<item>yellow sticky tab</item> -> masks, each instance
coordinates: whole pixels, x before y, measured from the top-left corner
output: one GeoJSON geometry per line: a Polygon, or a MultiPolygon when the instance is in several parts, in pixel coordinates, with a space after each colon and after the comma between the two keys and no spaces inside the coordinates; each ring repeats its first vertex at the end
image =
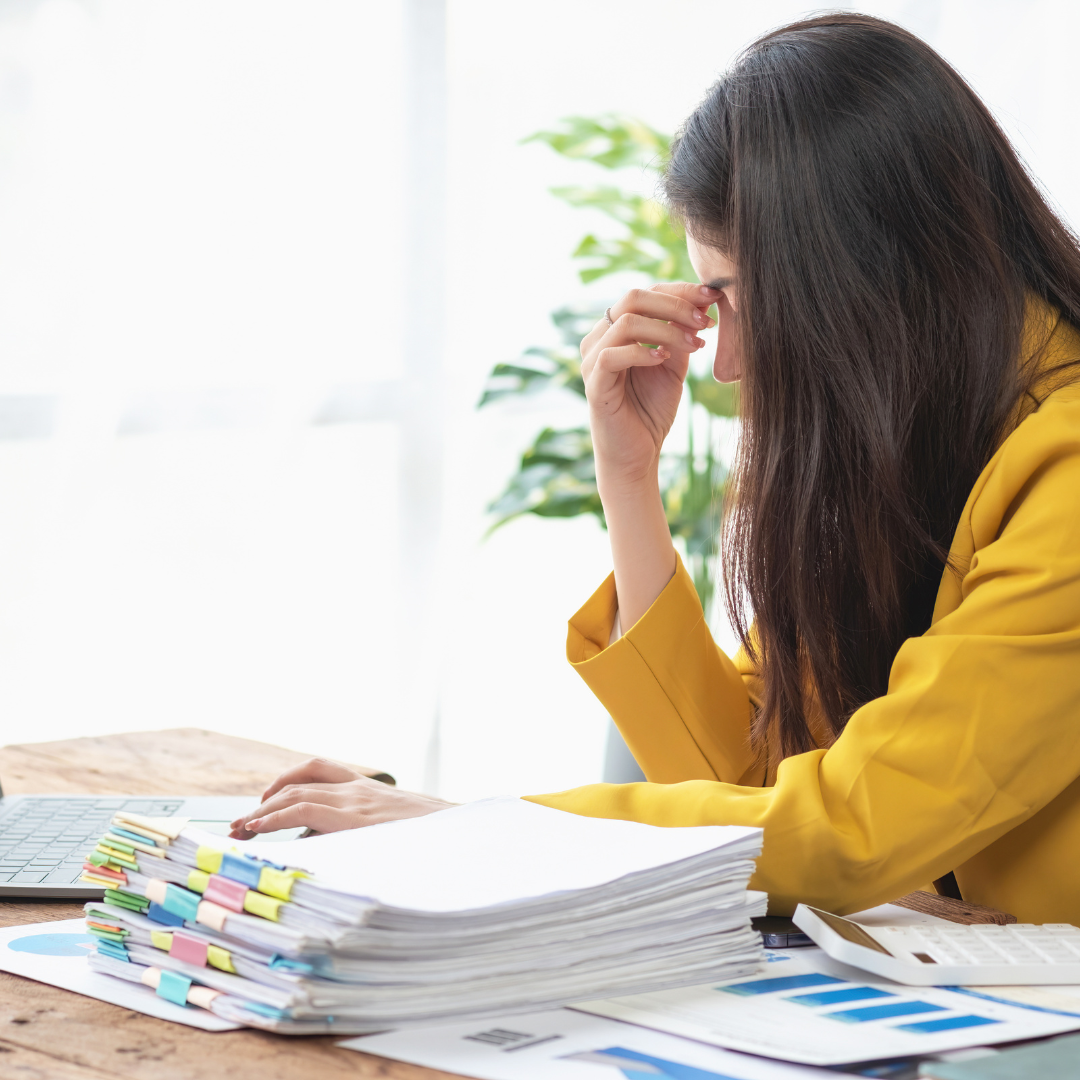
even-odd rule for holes
{"type": "Polygon", "coordinates": [[[200,894],[204,893],[209,882],[210,874],[201,870],[191,870],[188,875],[187,880],[187,888],[200,894]]]}
{"type": "Polygon", "coordinates": [[[237,974],[229,951],[217,945],[209,944],[207,951],[207,961],[211,966],[229,973],[237,974]]]}
{"type": "Polygon", "coordinates": [[[280,908],[283,901],[250,889],[245,896],[244,903],[244,910],[250,913],[274,921],[278,921],[280,908]]]}
{"type": "Polygon", "coordinates": [[[115,880],[94,876],[85,871],[80,877],[80,881],[110,889],[116,889],[121,883],[116,882],[115,880]]]}
{"type": "Polygon", "coordinates": [[[213,848],[205,846],[199,846],[196,853],[196,864],[198,869],[208,874],[215,874],[219,872],[221,866],[223,853],[213,848]]]}
{"type": "Polygon", "coordinates": [[[284,871],[265,865],[261,870],[258,885],[258,891],[286,902],[291,899],[291,889],[295,880],[295,873],[288,871],[284,871]]]}
{"type": "Polygon", "coordinates": [[[151,942],[154,948],[168,952],[171,948],[173,935],[169,932],[151,930],[151,942]]]}

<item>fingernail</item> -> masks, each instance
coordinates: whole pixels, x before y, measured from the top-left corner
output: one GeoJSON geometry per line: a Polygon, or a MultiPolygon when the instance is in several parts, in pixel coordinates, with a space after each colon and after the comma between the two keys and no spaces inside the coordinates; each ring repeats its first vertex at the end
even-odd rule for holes
{"type": "Polygon", "coordinates": [[[247,822],[246,827],[249,831],[253,831],[262,824],[262,818],[256,818],[258,819],[253,819],[247,822]]]}
{"type": "Polygon", "coordinates": [[[711,317],[705,316],[704,319],[706,327],[710,328],[716,325],[716,320],[712,319],[711,317]]]}
{"type": "Polygon", "coordinates": [[[691,345],[698,341],[695,335],[685,331],[684,335],[686,342],[691,345]]]}
{"type": "Polygon", "coordinates": [[[663,347],[659,347],[654,351],[657,358],[664,359],[668,359],[670,355],[667,349],[663,347]]]}
{"type": "Polygon", "coordinates": [[[705,325],[705,317],[701,311],[695,309],[692,317],[694,322],[700,325],[705,325]]]}
{"type": "Polygon", "coordinates": [[[705,344],[705,340],[695,337],[693,341],[695,348],[702,348],[705,344]]]}

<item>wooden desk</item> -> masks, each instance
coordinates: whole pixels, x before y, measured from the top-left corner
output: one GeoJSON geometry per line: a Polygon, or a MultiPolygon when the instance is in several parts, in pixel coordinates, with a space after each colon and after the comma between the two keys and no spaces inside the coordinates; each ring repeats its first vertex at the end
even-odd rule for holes
{"type": "MultiPolygon", "coordinates": [[[[452,1075],[334,1047],[341,1036],[284,1037],[253,1030],[211,1033],[160,1020],[0,971],[0,1076],[33,1080],[176,1080],[197,1077],[201,1080],[315,1080],[364,1077],[435,1080],[452,1075]]],[[[4,747],[0,752],[0,778],[5,793],[180,794],[258,795],[275,775],[309,756],[257,742],[220,735],[196,728],[4,747]]],[[[82,917],[82,905],[66,901],[0,901],[0,925],[82,917]]]]}

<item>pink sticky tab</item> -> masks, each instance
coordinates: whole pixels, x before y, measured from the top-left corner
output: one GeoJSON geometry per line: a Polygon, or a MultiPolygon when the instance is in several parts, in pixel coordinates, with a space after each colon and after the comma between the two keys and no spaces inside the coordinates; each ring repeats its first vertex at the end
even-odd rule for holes
{"type": "Polygon", "coordinates": [[[220,905],[234,912],[242,912],[244,908],[244,898],[249,890],[245,884],[224,877],[220,875],[211,875],[207,886],[203,894],[204,899],[220,905]]]}
{"type": "Polygon", "coordinates": [[[208,943],[177,930],[173,933],[169,956],[198,966],[205,967],[207,962],[208,943]]]}

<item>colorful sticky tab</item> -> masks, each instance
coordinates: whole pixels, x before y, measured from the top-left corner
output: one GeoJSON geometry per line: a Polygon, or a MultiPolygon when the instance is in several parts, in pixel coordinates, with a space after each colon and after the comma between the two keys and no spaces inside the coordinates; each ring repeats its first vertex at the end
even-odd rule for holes
{"type": "Polygon", "coordinates": [[[219,872],[222,876],[241,883],[252,889],[258,888],[262,867],[262,862],[245,855],[240,855],[230,852],[224,852],[219,872]]]}
{"type": "Polygon", "coordinates": [[[258,1015],[273,1019],[284,1019],[289,1017],[289,1012],[275,1008],[271,1006],[256,1002],[246,1001],[243,1004],[244,1008],[258,1015]]]}
{"type": "Polygon", "coordinates": [[[243,883],[218,875],[211,875],[204,893],[204,898],[235,912],[242,912],[245,907],[245,897],[248,892],[247,888],[243,883]]]}
{"type": "Polygon", "coordinates": [[[188,875],[187,880],[187,885],[188,889],[198,893],[204,893],[210,879],[210,875],[202,870],[191,870],[188,875]]]}
{"type": "Polygon", "coordinates": [[[291,900],[291,890],[296,877],[293,872],[285,871],[269,865],[264,865],[261,870],[257,887],[259,892],[286,901],[291,900]]]}
{"type": "Polygon", "coordinates": [[[219,932],[223,932],[227,918],[231,913],[228,909],[209,901],[203,900],[199,906],[197,914],[197,921],[219,932]]]}
{"type": "Polygon", "coordinates": [[[123,943],[125,936],[127,936],[127,932],[108,930],[103,929],[91,924],[87,924],[87,931],[97,938],[118,943],[123,943]]]}
{"type": "Polygon", "coordinates": [[[156,846],[151,842],[148,843],[148,838],[144,835],[113,823],[110,827],[110,832],[118,836],[134,842],[156,846]]]}
{"type": "Polygon", "coordinates": [[[98,953],[127,962],[131,961],[126,949],[121,945],[114,944],[104,940],[97,940],[96,947],[98,953]]]}
{"type": "Polygon", "coordinates": [[[169,951],[171,956],[182,961],[202,967],[206,967],[208,943],[204,940],[183,932],[178,931],[172,935],[172,943],[169,951]]]}
{"type": "Polygon", "coordinates": [[[129,843],[127,843],[111,833],[106,833],[99,842],[99,845],[116,851],[122,854],[133,856],[136,849],[129,843]]]}
{"type": "Polygon", "coordinates": [[[118,851],[103,843],[99,842],[96,848],[96,852],[107,856],[109,861],[129,869],[138,871],[138,864],[132,856],[118,851]]]}
{"type": "Polygon", "coordinates": [[[238,974],[234,965],[229,951],[217,945],[209,944],[207,951],[207,964],[228,973],[238,974]]]}
{"type": "Polygon", "coordinates": [[[315,970],[313,965],[281,956],[280,954],[274,954],[269,962],[269,966],[270,970],[279,971],[285,971],[297,974],[309,975],[314,973],[315,970]]]}
{"type": "Polygon", "coordinates": [[[191,988],[192,980],[178,973],[166,970],[161,970],[156,992],[160,997],[179,1005],[186,1005],[188,992],[191,988]]]}
{"type": "Polygon", "coordinates": [[[181,917],[186,921],[194,921],[196,917],[200,896],[177,885],[171,883],[167,885],[165,898],[162,905],[168,911],[181,917]]]}
{"type": "Polygon", "coordinates": [[[166,909],[159,903],[155,902],[151,902],[146,913],[148,918],[155,922],[163,925],[178,926],[183,926],[185,921],[181,916],[174,914],[166,909]]]}
{"type": "Polygon", "coordinates": [[[198,869],[208,874],[214,874],[219,872],[222,862],[222,851],[206,846],[198,846],[196,853],[196,865],[198,869]]]}
{"type": "Polygon", "coordinates": [[[271,897],[255,891],[248,891],[244,898],[243,909],[249,913],[273,921],[278,921],[281,907],[284,901],[271,897]]]}
{"type": "Polygon", "coordinates": [[[150,933],[152,946],[163,951],[169,952],[171,948],[173,935],[171,932],[155,930],[151,930],[150,933]]]}
{"type": "Polygon", "coordinates": [[[147,899],[154,903],[163,904],[167,893],[168,883],[162,880],[152,878],[147,883],[145,887],[145,894],[147,899]]]}
{"type": "Polygon", "coordinates": [[[131,826],[140,831],[147,830],[159,835],[164,839],[173,840],[177,838],[182,830],[187,827],[190,819],[186,818],[169,818],[151,817],[119,811],[114,815],[113,822],[127,826],[131,826]]]}
{"type": "Polygon", "coordinates": [[[216,997],[221,996],[221,992],[205,986],[193,985],[188,993],[188,1003],[195,1005],[207,1010],[211,1010],[211,1003],[216,997]]]}
{"type": "Polygon", "coordinates": [[[126,892],[106,887],[105,894],[105,899],[108,903],[125,908],[129,910],[142,911],[147,905],[147,901],[142,897],[126,892]]]}
{"type": "Polygon", "coordinates": [[[85,862],[82,867],[87,872],[98,876],[112,879],[121,883],[126,883],[127,879],[125,874],[121,871],[115,871],[104,865],[97,864],[90,862],[85,862]]]}
{"type": "Polygon", "coordinates": [[[84,872],[80,877],[80,881],[94,885],[107,890],[113,888],[120,883],[113,878],[93,873],[84,872]]]}

